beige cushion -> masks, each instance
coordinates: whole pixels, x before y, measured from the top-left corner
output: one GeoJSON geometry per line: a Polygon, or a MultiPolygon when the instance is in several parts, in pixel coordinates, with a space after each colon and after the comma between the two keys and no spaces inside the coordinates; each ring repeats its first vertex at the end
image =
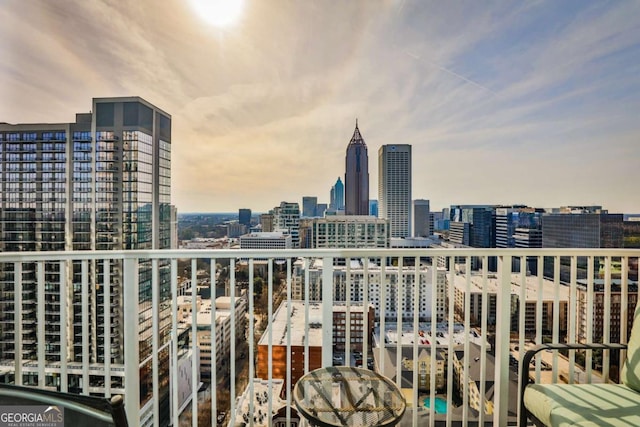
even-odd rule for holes
{"type": "Polygon", "coordinates": [[[623,365],[621,375],[621,379],[624,384],[638,392],[640,392],[640,304],[637,304],[634,316],[634,320],[630,338],[628,344],[627,357],[623,365]]]}
{"type": "Polygon", "coordinates": [[[640,426],[640,393],[621,384],[578,384],[574,385],[560,384],[532,384],[527,387],[524,396],[524,404],[530,412],[547,426],[640,426]]]}

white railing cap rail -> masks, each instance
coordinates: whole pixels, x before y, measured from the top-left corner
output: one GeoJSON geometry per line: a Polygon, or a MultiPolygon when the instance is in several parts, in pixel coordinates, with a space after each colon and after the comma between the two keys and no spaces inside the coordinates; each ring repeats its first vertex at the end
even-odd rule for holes
{"type": "Polygon", "coordinates": [[[318,258],[329,257],[338,258],[387,257],[391,256],[398,257],[469,256],[475,257],[492,256],[557,256],[566,257],[575,256],[586,257],[590,256],[601,257],[640,257],[640,249],[567,248],[548,248],[534,249],[512,248],[411,248],[347,249],[338,248],[334,249],[211,249],[115,250],[83,251],[13,252],[6,252],[0,253],[0,262],[24,262],[78,260],[111,259],[115,260],[132,259],[200,258],[251,258],[258,259],[307,257],[318,258]]]}

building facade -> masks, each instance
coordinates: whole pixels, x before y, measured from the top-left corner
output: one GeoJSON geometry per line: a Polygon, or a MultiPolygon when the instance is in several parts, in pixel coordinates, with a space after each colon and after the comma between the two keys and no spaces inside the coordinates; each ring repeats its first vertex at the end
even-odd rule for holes
{"type": "MultiPolygon", "coordinates": [[[[495,248],[521,248],[525,249],[542,247],[542,233],[541,220],[544,210],[520,206],[515,206],[511,207],[503,207],[495,209],[495,248]]],[[[526,261],[526,270],[533,274],[537,274],[537,259],[534,257],[529,257],[526,261]]],[[[512,271],[520,271],[520,259],[514,257],[512,271]]]]}
{"type": "Polygon", "coordinates": [[[449,223],[449,242],[460,245],[470,246],[471,230],[471,224],[469,223],[455,221],[449,223]]]}
{"type": "MultiPolygon", "coordinates": [[[[506,207],[496,208],[495,213],[495,247],[500,248],[512,248],[516,247],[517,234],[527,234],[523,230],[536,230],[541,231],[543,210],[521,206],[515,207],[506,207]]],[[[540,248],[542,242],[535,239],[521,239],[520,244],[528,243],[530,248],[540,248]]]]}
{"type": "Polygon", "coordinates": [[[240,236],[240,249],[292,249],[292,236],[279,232],[257,232],[255,233],[251,233],[240,236]]]}
{"type": "MultiPolygon", "coordinates": [[[[556,292],[556,286],[554,282],[537,276],[524,275],[512,273],[510,296],[511,314],[511,328],[514,332],[519,330],[519,320],[521,288],[524,283],[525,309],[524,331],[527,336],[535,336],[538,324],[536,320],[537,306],[541,303],[542,313],[542,320],[541,327],[544,333],[549,333],[553,330],[554,322],[554,304],[557,296],[559,309],[558,314],[558,326],[561,334],[566,334],[568,321],[569,288],[561,285],[556,292]]],[[[457,313],[464,317],[466,304],[468,300],[470,319],[472,325],[477,326],[481,325],[481,315],[484,310],[487,314],[487,325],[495,325],[497,317],[497,300],[500,287],[498,279],[492,277],[483,282],[481,275],[472,273],[468,287],[465,274],[456,274],[454,278],[454,307],[457,313]],[[487,294],[486,307],[483,309],[483,293],[487,294]],[[482,288],[486,284],[486,290],[482,288]]]]}
{"type": "Polygon", "coordinates": [[[314,196],[304,196],[302,200],[302,217],[308,217],[306,218],[314,217],[318,216],[317,211],[318,198],[314,196]]]}
{"type": "Polygon", "coordinates": [[[380,148],[378,153],[379,177],[378,183],[379,217],[390,220],[391,236],[400,238],[411,236],[412,186],[411,182],[412,170],[411,145],[402,144],[400,145],[385,145],[380,148]]]}
{"type": "Polygon", "coordinates": [[[260,219],[261,231],[264,232],[270,232],[274,230],[274,217],[273,212],[269,212],[269,213],[262,214],[260,215],[260,219]]]}
{"type": "MultiPolygon", "coordinates": [[[[305,371],[305,358],[308,358],[309,371],[322,367],[322,315],[321,302],[310,302],[307,308],[304,301],[292,300],[289,308],[286,301],[282,302],[274,314],[272,325],[271,368],[273,373],[273,378],[286,379],[287,372],[291,372],[292,388],[305,371]],[[287,325],[303,325],[307,310],[309,318],[309,330],[305,332],[304,328],[291,328],[287,325]],[[291,351],[291,366],[287,364],[287,350],[288,344],[291,351]]],[[[349,307],[350,322],[346,323],[346,308],[344,304],[336,303],[333,310],[333,341],[334,351],[343,351],[348,344],[353,350],[362,350],[363,336],[371,333],[373,326],[373,308],[363,309],[363,304],[354,304],[349,307]],[[349,343],[346,342],[347,330],[349,324],[349,343]]],[[[269,331],[265,331],[258,344],[256,375],[260,378],[268,378],[269,368],[269,331]]]]}
{"type": "MultiPolygon", "coordinates": [[[[404,320],[413,320],[414,312],[413,298],[416,287],[415,267],[403,268],[400,275],[399,267],[389,266],[382,267],[371,262],[365,267],[365,260],[351,260],[347,266],[333,266],[333,287],[334,301],[339,302],[349,300],[355,303],[368,302],[374,306],[376,319],[380,319],[383,308],[385,319],[394,321],[400,314],[404,320]]],[[[419,298],[418,315],[421,322],[433,319],[437,321],[445,320],[446,312],[446,273],[444,269],[436,269],[436,284],[433,286],[433,267],[420,267],[418,275],[418,288],[419,298]],[[436,313],[432,312],[432,298],[436,298],[436,313]]],[[[320,301],[322,294],[322,277],[323,267],[321,259],[316,259],[308,266],[301,260],[295,261],[292,278],[292,298],[304,299],[306,294],[305,269],[309,270],[308,292],[310,301],[320,301]]]]}
{"type": "MultiPolygon", "coordinates": [[[[244,289],[240,295],[234,298],[235,308],[233,312],[235,335],[235,343],[232,339],[231,304],[231,298],[227,296],[217,297],[213,303],[211,299],[203,299],[198,298],[196,303],[197,311],[195,318],[197,334],[196,338],[200,352],[199,357],[200,374],[205,378],[211,378],[213,365],[220,367],[226,363],[222,360],[230,355],[231,347],[246,339],[245,335],[247,307],[247,296],[244,289]],[[215,315],[215,348],[214,346],[212,330],[212,319],[215,315]],[[213,360],[212,354],[218,354],[219,360],[213,360]]],[[[194,317],[192,311],[192,296],[180,296],[177,300],[180,323],[191,332],[194,317]]]]}
{"type": "Polygon", "coordinates": [[[298,203],[287,202],[283,201],[281,204],[273,209],[273,231],[279,231],[287,233],[291,236],[293,248],[299,248],[299,243],[300,211],[298,203]]]}
{"type": "Polygon", "coordinates": [[[369,207],[369,183],[368,160],[368,153],[366,144],[361,135],[356,120],[356,126],[352,137],[349,143],[346,152],[345,185],[345,215],[368,215],[369,207]]]}
{"type": "Polygon", "coordinates": [[[316,207],[316,217],[324,217],[328,209],[328,205],[325,203],[318,203],[316,207]]]}
{"type": "MultiPolygon", "coordinates": [[[[560,212],[542,215],[542,248],[622,248],[624,240],[623,214],[610,214],[596,207],[566,207],[560,208],[560,212]]],[[[560,278],[564,281],[570,281],[570,268],[569,259],[560,257],[560,278]]],[[[577,266],[577,275],[580,280],[586,278],[588,273],[587,259],[579,258],[577,266]]],[[[544,271],[546,275],[551,275],[554,270],[553,259],[546,257],[544,264],[544,271]]],[[[599,259],[595,259],[595,271],[599,269],[599,259]]]]}
{"type": "Polygon", "coordinates": [[[241,224],[245,225],[246,227],[250,227],[251,225],[252,212],[251,209],[246,208],[243,208],[239,209],[239,218],[238,222],[241,224]]]}
{"type": "Polygon", "coordinates": [[[433,233],[433,218],[430,212],[430,204],[429,200],[421,199],[417,199],[413,201],[414,234],[413,232],[414,237],[430,237],[433,233]]]}
{"type": "Polygon", "coordinates": [[[624,233],[622,214],[572,212],[574,213],[547,214],[542,216],[542,247],[547,248],[622,248],[624,233]]]}
{"type": "Polygon", "coordinates": [[[311,224],[310,248],[388,248],[390,236],[389,224],[387,220],[375,218],[370,216],[341,215],[314,219],[311,224]]]}
{"type": "Polygon", "coordinates": [[[472,247],[481,248],[488,248],[495,247],[494,220],[493,218],[494,210],[492,206],[484,205],[452,205],[450,209],[450,227],[453,228],[455,222],[469,224],[469,240],[467,244],[472,247]]]}
{"type": "MultiPolygon", "coordinates": [[[[75,122],[56,124],[0,124],[0,179],[3,197],[0,205],[1,251],[37,251],[169,249],[176,237],[172,229],[171,186],[171,116],[139,97],[93,99],[91,113],[77,113],[75,122]]],[[[141,363],[152,356],[151,320],[152,314],[152,261],[142,261],[138,270],[139,294],[139,360],[124,360],[123,265],[118,261],[83,264],[79,262],[70,262],[67,270],[62,270],[59,263],[44,263],[46,327],[35,322],[38,299],[35,265],[22,264],[22,302],[20,310],[14,310],[14,265],[3,265],[0,274],[0,307],[4,324],[0,333],[0,358],[17,384],[30,384],[78,393],[107,395],[124,393],[122,364],[139,364],[141,423],[149,422],[148,404],[152,396],[151,376],[147,375],[152,361],[141,363]],[[44,365],[44,377],[39,369],[24,368],[25,364],[35,360],[44,365]],[[100,374],[89,374],[89,365],[101,367],[100,374]],[[38,340],[46,342],[43,361],[39,348],[38,340]],[[61,362],[71,368],[61,373],[61,362]]],[[[159,262],[160,319],[170,319],[169,261],[159,262]]],[[[160,346],[168,342],[170,322],[161,321],[160,346]]],[[[168,350],[166,346],[159,356],[163,372],[168,373],[168,350]]],[[[168,394],[168,378],[161,377],[160,396],[168,394]]]]}
{"type": "Polygon", "coordinates": [[[630,283],[626,298],[626,307],[623,307],[624,296],[621,291],[620,280],[612,280],[609,296],[606,295],[604,280],[596,279],[593,285],[593,302],[589,301],[588,283],[583,282],[577,288],[577,327],[575,341],[583,343],[590,342],[604,342],[605,305],[608,298],[609,315],[606,319],[609,324],[609,336],[608,342],[618,343],[628,341],[633,322],[634,309],[638,301],[638,284],[630,283]],[[622,330],[627,331],[627,336],[622,340],[622,330]],[[626,319],[620,316],[621,312],[627,313],[626,319]]]}

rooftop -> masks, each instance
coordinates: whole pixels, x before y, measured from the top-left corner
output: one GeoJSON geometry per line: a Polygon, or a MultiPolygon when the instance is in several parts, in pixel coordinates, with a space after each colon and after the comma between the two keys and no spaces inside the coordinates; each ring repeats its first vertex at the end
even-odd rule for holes
{"type": "Polygon", "coordinates": [[[282,239],[287,237],[284,233],[280,232],[253,232],[244,235],[239,238],[244,239],[251,238],[260,239],[282,239]]]}
{"type": "MultiPolygon", "coordinates": [[[[273,416],[277,414],[280,409],[287,406],[286,401],[280,398],[284,382],[280,379],[272,379],[272,389],[269,388],[269,381],[257,378],[253,380],[253,426],[268,426],[273,416]],[[271,417],[268,416],[269,410],[269,402],[272,406],[271,417]]],[[[237,398],[237,412],[235,425],[248,425],[250,422],[250,411],[249,411],[251,400],[250,389],[248,386],[242,395],[237,398]]]]}
{"type": "MultiPolygon", "coordinates": [[[[211,326],[212,304],[212,299],[202,299],[199,303],[199,307],[196,319],[197,319],[197,325],[202,327],[211,326]]],[[[221,321],[229,317],[231,312],[230,309],[231,305],[229,296],[221,296],[216,299],[216,321],[221,321]]],[[[178,305],[191,303],[191,296],[178,296],[178,305]]],[[[192,323],[192,316],[188,315],[183,318],[183,323],[190,324],[192,323]]],[[[235,296],[236,306],[240,303],[241,296],[235,296]]]]}
{"type": "MultiPolygon", "coordinates": [[[[481,274],[471,273],[471,293],[481,293],[483,289],[483,279],[486,280],[488,294],[496,294],[500,288],[498,275],[490,274],[484,279],[481,274]]],[[[562,285],[557,287],[553,281],[542,278],[542,301],[551,301],[555,299],[556,290],[559,292],[559,301],[568,301],[570,287],[562,285]]],[[[526,276],[525,280],[526,294],[525,301],[537,301],[538,295],[540,277],[536,276],[526,276]]],[[[521,274],[515,273],[511,275],[511,294],[520,295],[522,280],[521,274]]],[[[464,274],[456,274],[454,283],[456,288],[465,289],[466,285],[466,278],[464,274]]]]}
{"type": "MultiPolygon", "coordinates": [[[[287,312],[287,303],[283,302],[275,312],[272,323],[273,345],[278,345],[283,346],[287,345],[287,334],[289,326],[291,326],[291,345],[297,346],[301,346],[305,345],[305,305],[304,301],[290,301],[290,316],[287,312]]],[[[322,308],[320,303],[316,302],[309,302],[309,315],[308,342],[311,347],[318,346],[322,346],[322,308]]],[[[333,312],[346,312],[346,304],[342,303],[333,303],[333,312]]],[[[352,303],[349,308],[351,313],[363,312],[362,304],[352,303]]],[[[266,345],[268,342],[268,328],[260,339],[259,345],[266,345]]]]}
{"type": "MultiPolygon", "coordinates": [[[[385,324],[385,345],[395,345],[400,340],[401,345],[412,346],[416,340],[419,346],[429,346],[432,342],[430,322],[420,322],[418,333],[414,333],[413,322],[403,323],[399,334],[396,329],[396,322],[389,322],[385,324]]],[[[454,345],[462,344],[468,339],[471,343],[481,344],[483,338],[473,329],[469,329],[467,334],[463,325],[458,323],[453,323],[453,329],[452,340],[454,345]]],[[[436,341],[439,346],[448,346],[449,340],[449,328],[447,322],[443,322],[436,325],[436,341]]],[[[380,331],[377,327],[374,331],[374,346],[380,347],[380,331]]],[[[491,348],[487,342],[487,350],[491,348]]]]}
{"type": "MultiPolygon", "coordinates": [[[[273,339],[272,344],[282,346],[287,344],[287,331],[290,325],[291,339],[291,344],[298,346],[305,345],[305,309],[304,302],[300,301],[291,301],[290,305],[291,309],[290,316],[287,315],[287,303],[283,302],[275,312],[271,326],[273,339]]],[[[316,302],[309,302],[309,318],[308,338],[309,346],[322,346],[322,311],[321,304],[316,302]]],[[[259,340],[259,345],[267,345],[269,338],[268,328],[259,340]]]]}

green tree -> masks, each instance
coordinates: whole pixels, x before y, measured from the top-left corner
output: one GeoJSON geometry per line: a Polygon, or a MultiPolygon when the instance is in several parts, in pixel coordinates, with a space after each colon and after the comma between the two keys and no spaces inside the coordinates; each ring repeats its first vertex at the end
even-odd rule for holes
{"type": "Polygon", "coordinates": [[[253,288],[254,296],[255,298],[259,298],[262,294],[263,291],[264,281],[261,277],[258,277],[254,278],[253,288]]]}

